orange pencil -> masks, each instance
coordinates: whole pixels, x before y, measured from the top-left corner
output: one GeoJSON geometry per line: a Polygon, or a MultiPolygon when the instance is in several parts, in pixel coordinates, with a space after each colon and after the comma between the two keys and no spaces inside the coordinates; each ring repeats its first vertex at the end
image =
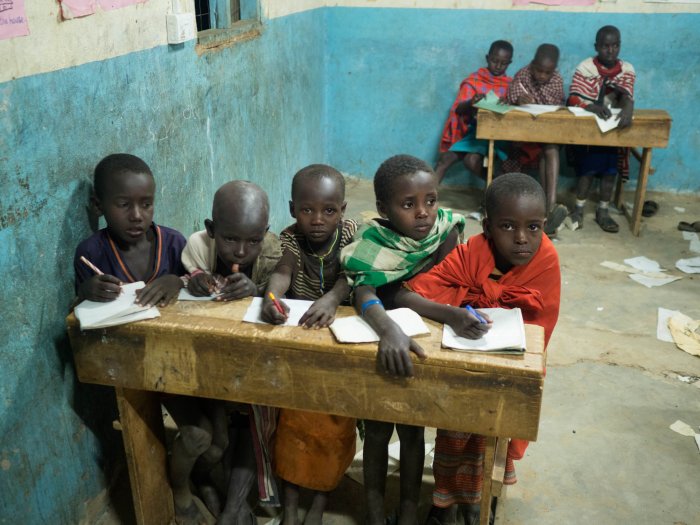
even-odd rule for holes
{"type": "Polygon", "coordinates": [[[279,313],[286,317],[288,317],[287,316],[284,310],[278,300],[277,300],[272,292],[269,292],[269,297],[272,301],[279,313]]]}

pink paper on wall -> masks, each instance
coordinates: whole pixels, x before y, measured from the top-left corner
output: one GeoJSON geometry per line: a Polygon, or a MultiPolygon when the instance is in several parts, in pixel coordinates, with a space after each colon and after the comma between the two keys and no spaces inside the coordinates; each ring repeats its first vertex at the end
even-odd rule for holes
{"type": "Polygon", "coordinates": [[[578,5],[592,5],[596,3],[596,0],[513,0],[513,5],[541,4],[546,5],[554,6],[555,5],[567,5],[571,6],[578,5]]]}
{"type": "Polygon", "coordinates": [[[104,10],[112,10],[139,3],[145,3],[147,0],[98,0],[100,7],[104,10]]]}
{"type": "Polygon", "coordinates": [[[94,0],[60,0],[62,19],[71,19],[91,15],[95,12],[96,5],[94,0]]]}
{"type": "Polygon", "coordinates": [[[0,0],[0,39],[7,39],[20,36],[25,36],[29,34],[29,30],[27,20],[25,13],[24,0],[0,0]]]}

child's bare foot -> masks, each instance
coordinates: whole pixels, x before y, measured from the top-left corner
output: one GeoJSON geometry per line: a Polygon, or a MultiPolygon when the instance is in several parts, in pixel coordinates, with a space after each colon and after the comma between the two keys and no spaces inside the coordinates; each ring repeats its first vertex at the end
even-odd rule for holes
{"type": "Polygon", "coordinates": [[[311,506],[304,519],[304,525],[321,525],[323,515],[327,501],[328,496],[328,492],[316,492],[311,506]]]}
{"type": "Polygon", "coordinates": [[[209,512],[201,501],[193,495],[189,505],[183,508],[175,504],[175,523],[178,525],[213,525],[216,520],[209,512]]]}

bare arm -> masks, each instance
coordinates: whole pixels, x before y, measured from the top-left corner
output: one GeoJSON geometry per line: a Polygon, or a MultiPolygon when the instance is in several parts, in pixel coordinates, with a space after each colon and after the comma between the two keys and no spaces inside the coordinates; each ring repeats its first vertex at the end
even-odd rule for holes
{"type": "MultiPolygon", "coordinates": [[[[399,326],[389,317],[381,304],[367,305],[363,315],[364,320],[380,335],[378,355],[379,362],[386,371],[396,376],[413,376],[413,366],[409,351],[413,352],[421,358],[427,357],[422,348],[409,337],[405,335],[399,326]]],[[[373,300],[378,300],[375,289],[369,286],[360,286],[355,291],[355,307],[362,315],[362,305],[373,300]]]]}
{"type": "Polygon", "coordinates": [[[329,326],[334,320],[337,308],[347,297],[350,291],[350,287],[344,274],[340,274],[339,277],[331,290],[315,301],[300,319],[299,324],[309,328],[321,328],[329,326]]]}

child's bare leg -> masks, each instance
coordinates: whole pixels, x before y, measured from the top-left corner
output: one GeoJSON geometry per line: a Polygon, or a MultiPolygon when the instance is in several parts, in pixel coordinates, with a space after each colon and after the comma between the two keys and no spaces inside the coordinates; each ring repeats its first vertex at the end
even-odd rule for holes
{"type": "Polygon", "coordinates": [[[397,424],[397,430],[401,444],[400,461],[400,507],[398,525],[415,525],[417,521],[417,511],[425,457],[424,436],[424,428],[397,424]]]}
{"type": "Polygon", "coordinates": [[[180,516],[182,522],[186,522],[191,519],[193,523],[202,516],[194,505],[190,488],[190,476],[197,460],[211,445],[211,424],[203,413],[197,399],[177,396],[163,401],[178,427],[178,434],[174,441],[169,466],[170,480],[173,492],[176,514],[180,516]]]}
{"type": "Polygon", "coordinates": [[[483,155],[476,153],[467,153],[463,159],[463,163],[465,167],[478,177],[484,179],[483,170],[483,155]]]}
{"type": "Polygon", "coordinates": [[[322,518],[326,505],[329,493],[327,492],[316,491],[314,495],[313,501],[304,521],[304,525],[322,525],[322,518]]]}
{"type": "Polygon", "coordinates": [[[438,182],[440,183],[444,177],[447,170],[455,163],[459,160],[459,156],[456,152],[448,151],[440,154],[437,164],[435,168],[435,172],[438,177],[438,182]]]}
{"type": "MultiPolygon", "coordinates": [[[[235,434],[235,442],[230,446],[234,446],[232,465],[225,507],[217,521],[217,525],[255,525],[255,520],[250,507],[247,502],[247,497],[256,480],[257,470],[252,438],[250,428],[241,423],[235,434]]],[[[241,422],[244,416],[237,420],[241,422]]]]}
{"type": "Polygon", "coordinates": [[[221,401],[207,399],[201,401],[205,412],[212,424],[212,446],[205,452],[205,459],[213,465],[219,462],[222,458],[224,452],[228,446],[229,442],[228,433],[228,421],[225,402],[221,401]]]}
{"type": "Polygon", "coordinates": [[[541,183],[546,195],[547,203],[547,213],[551,212],[555,207],[557,198],[557,184],[560,166],[559,145],[547,144],[543,146],[544,152],[540,164],[540,173],[541,183]]]}
{"type": "Polygon", "coordinates": [[[365,420],[365,437],[363,449],[363,470],[367,512],[366,524],[371,525],[384,525],[385,518],[384,507],[384,497],[388,464],[388,446],[394,425],[390,423],[369,420],[365,420]]]}
{"type": "Polygon", "coordinates": [[[298,512],[299,488],[296,484],[285,482],[284,497],[284,512],[283,525],[298,525],[298,512]]]}

